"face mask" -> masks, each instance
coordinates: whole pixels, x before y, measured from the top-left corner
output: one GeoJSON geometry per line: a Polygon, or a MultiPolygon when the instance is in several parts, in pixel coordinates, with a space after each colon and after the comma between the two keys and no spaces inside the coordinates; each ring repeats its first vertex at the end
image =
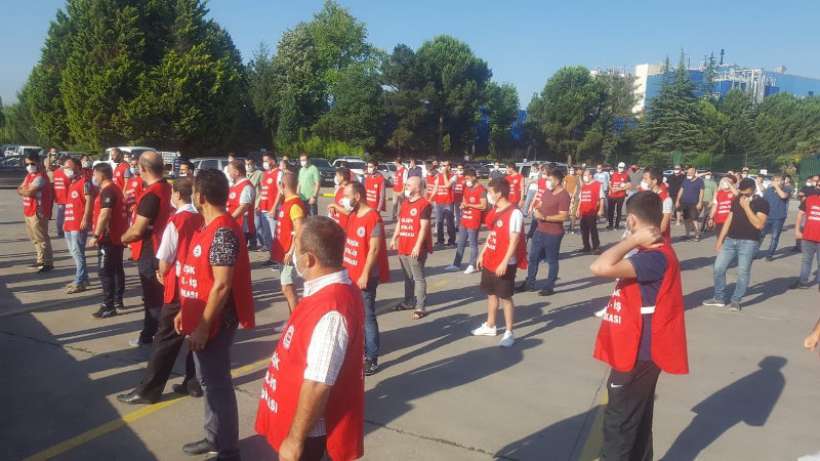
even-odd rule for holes
{"type": "Polygon", "coordinates": [[[457,175],[459,176],[463,176],[464,172],[463,170],[457,170],[457,175]]]}
{"type": "Polygon", "coordinates": [[[695,176],[693,175],[687,175],[687,178],[690,180],[694,180],[695,176]]]}
{"type": "Polygon", "coordinates": [[[651,188],[649,182],[642,180],[640,184],[641,191],[642,190],[647,191],[651,190],[651,188]]]}
{"type": "Polygon", "coordinates": [[[682,171],[679,169],[675,169],[674,172],[676,174],[678,174],[682,171]]]}
{"type": "Polygon", "coordinates": [[[341,182],[340,178],[338,177],[334,177],[334,185],[338,186],[341,182]]]}
{"type": "Polygon", "coordinates": [[[404,196],[407,198],[411,198],[413,194],[412,194],[410,190],[405,190],[404,192],[404,196]]]}
{"type": "Polygon", "coordinates": [[[371,175],[375,173],[375,168],[371,167],[368,167],[367,170],[368,174],[372,174],[371,175]]]}
{"type": "Polygon", "coordinates": [[[98,187],[101,185],[96,177],[92,177],[92,184],[94,187],[98,187]]]}
{"type": "Polygon", "coordinates": [[[473,182],[468,180],[469,181],[465,181],[465,183],[468,188],[473,187],[473,182]]]}
{"type": "Polygon", "coordinates": [[[592,181],[592,177],[587,176],[585,176],[581,178],[584,183],[590,183],[592,181]]]}
{"type": "Polygon", "coordinates": [[[554,189],[555,185],[553,180],[547,180],[546,183],[546,188],[551,191],[552,190],[554,189]]]}
{"type": "Polygon", "coordinates": [[[92,162],[86,161],[84,162],[82,162],[82,168],[91,168],[92,166],[92,162]]]}
{"type": "Polygon", "coordinates": [[[496,203],[496,199],[495,195],[491,194],[488,194],[487,197],[488,203],[491,205],[495,205],[496,203]]]}
{"type": "Polygon", "coordinates": [[[624,170],[624,168],[622,167],[618,167],[618,171],[621,172],[625,171],[624,170]]]}
{"type": "Polygon", "coordinates": [[[570,170],[569,174],[572,176],[575,176],[576,174],[576,172],[574,170],[570,170]]]}
{"type": "Polygon", "coordinates": [[[187,172],[180,172],[179,175],[179,177],[187,177],[187,172]]]}
{"type": "Polygon", "coordinates": [[[813,181],[807,181],[806,184],[807,187],[812,187],[815,185],[811,182],[813,181]]]}
{"type": "Polygon", "coordinates": [[[71,179],[74,177],[74,170],[72,169],[64,169],[64,173],[66,177],[66,178],[71,179]]]}
{"type": "Polygon", "coordinates": [[[545,179],[549,176],[545,173],[541,173],[540,176],[543,179],[545,179]]]}
{"type": "Polygon", "coordinates": [[[302,160],[301,159],[300,164],[302,167],[306,167],[308,163],[306,160],[302,160]]]}
{"type": "Polygon", "coordinates": [[[726,190],[730,188],[730,183],[727,181],[722,181],[720,185],[721,189],[726,190]]]}
{"type": "Polygon", "coordinates": [[[299,268],[299,266],[297,262],[298,260],[298,256],[294,255],[293,264],[294,269],[296,273],[299,277],[304,279],[303,271],[299,268]]]}
{"type": "Polygon", "coordinates": [[[271,166],[270,162],[266,161],[264,162],[263,163],[263,168],[266,170],[270,170],[271,168],[271,166]]]}
{"type": "Polygon", "coordinates": [[[352,210],[353,208],[352,200],[346,197],[343,197],[340,201],[340,205],[346,210],[352,210]]]}
{"type": "Polygon", "coordinates": [[[705,179],[710,180],[712,177],[712,175],[705,175],[705,177],[704,175],[705,179]]]}
{"type": "Polygon", "coordinates": [[[37,167],[36,165],[28,164],[26,167],[26,171],[29,173],[36,173],[37,171],[37,167]]]}
{"type": "Polygon", "coordinates": [[[137,169],[134,167],[130,167],[129,170],[131,175],[136,175],[137,173],[137,169]]]}

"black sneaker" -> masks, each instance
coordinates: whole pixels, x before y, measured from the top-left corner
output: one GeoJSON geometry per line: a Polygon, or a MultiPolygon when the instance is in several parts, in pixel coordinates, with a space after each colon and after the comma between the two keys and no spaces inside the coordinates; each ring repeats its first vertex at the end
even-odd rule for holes
{"type": "Polygon", "coordinates": [[[375,374],[376,373],[377,373],[379,368],[377,362],[373,361],[369,359],[365,359],[364,368],[364,373],[366,376],[370,376],[375,374]]]}
{"type": "Polygon", "coordinates": [[[182,447],[183,452],[189,455],[214,455],[218,454],[218,450],[214,444],[206,439],[203,439],[199,441],[186,444],[182,447]]]}
{"type": "Polygon", "coordinates": [[[535,291],[535,288],[529,285],[525,282],[522,282],[520,285],[515,288],[516,293],[517,292],[524,292],[535,291]]]}
{"type": "Polygon", "coordinates": [[[38,266],[39,268],[37,271],[37,273],[43,273],[51,271],[53,269],[53,265],[49,264],[46,264],[38,266]]]}
{"type": "Polygon", "coordinates": [[[554,289],[543,289],[539,291],[539,295],[544,296],[550,296],[554,294],[555,293],[554,289]]]}
{"type": "Polygon", "coordinates": [[[119,302],[114,304],[114,309],[118,311],[120,310],[124,310],[125,308],[125,307],[122,301],[119,302]]]}
{"type": "Polygon", "coordinates": [[[811,288],[811,284],[805,284],[803,283],[799,280],[795,281],[790,287],[792,289],[807,289],[811,288]]]}
{"type": "Polygon", "coordinates": [[[181,384],[174,384],[172,387],[173,392],[182,395],[188,395],[192,397],[198,398],[203,396],[203,391],[198,381],[194,379],[190,380],[181,384]]]}
{"type": "Polygon", "coordinates": [[[116,309],[112,307],[110,308],[102,304],[98,310],[91,315],[95,318],[100,318],[98,319],[106,318],[114,317],[117,313],[116,309]]]}
{"type": "Polygon", "coordinates": [[[269,267],[274,265],[274,262],[271,260],[267,260],[262,263],[263,268],[264,267],[269,267]]]}

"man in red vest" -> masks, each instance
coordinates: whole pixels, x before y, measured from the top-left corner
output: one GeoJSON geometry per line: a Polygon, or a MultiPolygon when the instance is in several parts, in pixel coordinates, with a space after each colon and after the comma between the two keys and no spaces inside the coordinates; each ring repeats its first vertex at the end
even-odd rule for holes
{"type": "Polygon", "coordinates": [[[127,180],[131,177],[130,164],[126,159],[122,151],[117,148],[113,148],[110,152],[110,158],[109,163],[111,164],[113,172],[113,182],[122,190],[124,190],[127,180]]]}
{"type": "Polygon", "coordinates": [[[608,198],[607,211],[608,223],[607,230],[617,229],[620,225],[625,197],[630,184],[629,175],[625,171],[626,166],[624,162],[620,162],[617,166],[617,171],[612,173],[609,180],[609,187],[607,188],[608,198]]]}
{"type": "Polygon", "coordinates": [[[297,192],[298,184],[298,177],[295,173],[288,171],[282,175],[282,183],[283,199],[279,208],[274,232],[270,260],[277,264],[281,264],[280,279],[281,290],[288,304],[289,312],[293,312],[298,300],[295,287],[295,272],[292,260],[294,245],[294,238],[301,230],[302,222],[307,216],[307,208],[297,192]]]}
{"type": "Polygon", "coordinates": [[[63,167],[69,156],[65,156],[60,159],[52,173],[53,200],[56,207],[56,215],[57,237],[64,237],[64,228],[65,209],[68,198],[68,188],[71,180],[65,176],[63,167]]]}
{"type": "Polygon", "coordinates": [[[363,457],[364,416],[363,343],[363,307],[361,293],[342,266],[346,238],[343,230],[327,217],[311,217],[306,220],[298,237],[293,261],[304,280],[304,296],[292,314],[280,337],[264,380],[254,428],[277,452],[279,461],[320,461],[326,455],[334,461],[349,461],[363,457]]]}
{"type": "Polygon", "coordinates": [[[663,182],[663,175],[660,169],[653,167],[649,167],[644,170],[642,181],[640,185],[640,190],[652,191],[660,197],[662,204],[662,219],[659,228],[664,239],[667,243],[671,244],[671,222],[674,216],[676,209],[674,201],[670,195],[667,188],[663,182]]]}
{"type": "Polygon", "coordinates": [[[402,162],[402,158],[398,155],[395,159],[395,163],[396,169],[393,184],[393,196],[392,217],[395,222],[400,205],[404,197],[404,193],[405,189],[404,185],[407,178],[407,169],[402,162]]]}
{"type": "Polygon", "coordinates": [[[366,200],[368,206],[378,212],[384,211],[385,207],[386,193],[386,184],[384,176],[377,170],[378,163],[375,159],[368,160],[364,178],[364,185],[367,193],[366,200]]]}
{"type": "Polygon", "coordinates": [[[629,235],[602,254],[590,267],[594,275],[618,280],[603,317],[595,345],[594,357],[608,364],[612,368],[607,384],[608,400],[603,423],[604,437],[602,459],[653,460],[652,425],[655,390],[660,371],[675,374],[688,374],[688,363],[684,316],[684,307],[679,262],[671,245],[664,241],[659,228],[662,220],[662,204],[658,194],[648,191],[641,191],[630,197],[626,206],[626,223],[629,235]]]}
{"type": "Polygon", "coordinates": [[[80,158],[82,169],[82,173],[85,179],[91,184],[93,173],[93,162],[90,156],[84,153],[80,158]]]}
{"type": "Polygon", "coordinates": [[[53,267],[53,256],[50,237],[48,233],[48,221],[51,217],[52,201],[52,189],[42,161],[37,153],[31,153],[24,159],[27,174],[22,183],[17,189],[17,193],[22,197],[23,212],[27,233],[35,248],[37,259],[33,267],[37,267],[39,273],[49,272],[53,267]]]}
{"type": "Polygon", "coordinates": [[[488,312],[487,321],[471,332],[476,336],[497,336],[496,315],[499,305],[503,308],[506,330],[499,345],[503,347],[511,347],[514,342],[513,328],[514,318],[514,310],[513,299],[515,274],[518,269],[526,269],[527,265],[526,249],[523,232],[523,214],[516,205],[509,201],[510,185],[504,177],[496,177],[489,181],[488,200],[496,205],[488,212],[485,223],[490,231],[477,263],[482,272],[480,288],[488,297],[488,312]]]}
{"type": "Polygon", "coordinates": [[[717,235],[720,235],[723,225],[731,212],[732,203],[737,194],[734,188],[734,178],[731,176],[726,176],[720,180],[718,188],[713,199],[708,225],[711,228],[715,228],[717,235]]]}
{"type": "Polygon", "coordinates": [[[459,206],[460,210],[460,222],[457,239],[457,247],[453,262],[446,270],[451,271],[459,271],[468,240],[470,247],[470,257],[468,266],[463,273],[470,274],[477,272],[476,268],[478,255],[478,235],[481,223],[481,216],[487,208],[487,201],[485,188],[477,181],[475,170],[467,168],[464,173],[464,185],[462,199],[459,206]]]}
{"type": "Polygon", "coordinates": [[[247,173],[246,166],[244,162],[240,160],[235,160],[228,165],[228,173],[230,181],[230,187],[227,205],[227,211],[237,222],[244,233],[246,241],[254,241],[256,233],[254,222],[255,209],[255,188],[250,180],[246,177],[247,173]]]}
{"type": "MultiPolygon", "coordinates": [[[[800,204],[796,219],[795,228],[796,239],[801,240],[801,244],[802,258],[800,276],[799,280],[793,285],[793,288],[806,289],[812,286],[810,278],[814,261],[817,261],[817,271],[814,282],[818,284],[818,290],[820,290],[820,194],[816,193],[812,195],[807,195],[804,201],[800,204]]],[[[820,187],[816,186],[815,187],[820,191],[820,187]]]]}
{"type": "Polygon", "coordinates": [[[591,171],[584,169],[582,176],[582,183],[580,187],[579,203],[576,215],[578,219],[581,232],[583,249],[581,251],[585,253],[596,252],[596,255],[600,250],[600,242],[597,224],[597,218],[603,215],[604,205],[604,198],[602,184],[595,180],[591,171]]]}
{"type": "Polygon", "coordinates": [[[144,187],[142,178],[139,173],[138,158],[132,157],[129,160],[129,176],[123,188],[123,192],[125,200],[126,210],[129,219],[134,219],[133,212],[138,198],[142,193],[144,187]]]}
{"type": "MultiPolygon", "coordinates": [[[[259,187],[258,211],[261,213],[260,226],[257,230],[262,249],[266,251],[270,251],[272,238],[275,227],[276,213],[275,206],[279,198],[280,183],[279,170],[274,154],[270,152],[266,152],[263,156],[263,172],[261,181],[259,187]]],[[[270,266],[271,262],[268,260],[265,264],[270,266]]]]}
{"type": "MultiPolygon", "coordinates": [[[[436,180],[437,172],[432,161],[425,161],[425,176],[424,180],[425,188],[424,198],[430,203],[434,203],[434,197],[433,192],[435,185],[436,180]]],[[[436,211],[434,208],[434,214],[436,211]]]]}
{"type": "MultiPolygon", "coordinates": [[[[174,180],[171,200],[175,210],[164,230],[159,248],[156,255],[159,262],[157,278],[164,286],[164,304],[161,312],[158,331],[155,336],[150,358],[142,381],[133,391],[116,396],[119,401],[128,404],[138,404],[153,403],[159,401],[185,338],[177,333],[174,328],[174,319],[179,311],[179,301],[178,278],[176,272],[176,263],[182,264],[190,243],[195,233],[202,227],[203,219],[191,202],[192,198],[193,178],[182,177],[174,180]]],[[[182,384],[173,385],[174,393],[202,397],[202,390],[196,376],[193,356],[190,350],[186,357],[186,372],[182,384]]]]}
{"type": "Polygon", "coordinates": [[[435,204],[437,245],[444,245],[444,229],[446,225],[448,238],[447,246],[456,246],[456,235],[453,208],[454,201],[453,186],[456,180],[450,169],[450,161],[444,161],[440,164],[438,173],[434,179],[431,203],[435,204]]]}
{"type": "Polygon", "coordinates": [[[345,197],[351,211],[348,217],[344,255],[344,265],[350,278],[361,290],[365,311],[365,375],[372,375],[378,371],[379,331],[375,309],[376,294],[378,285],[389,281],[389,269],[385,233],[381,216],[376,210],[369,207],[366,200],[367,191],[362,183],[352,182],[345,188],[345,197]]]}
{"type": "Polygon", "coordinates": [[[461,206],[463,199],[465,179],[464,175],[465,169],[463,164],[457,164],[456,167],[453,185],[454,213],[454,222],[456,229],[458,240],[458,232],[461,227],[461,216],[462,210],[461,206]]]}
{"type": "Polygon", "coordinates": [[[405,184],[405,198],[401,205],[397,223],[391,242],[391,248],[397,250],[400,263],[404,276],[404,299],[394,310],[401,310],[414,309],[413,319],[418,320],[426,316],[426,284],[425,265],[428,254],[432,253],[432,235],[430,226],[432,211],[432,205],[421,196],[421,180],[417,177],[409,177],[405,184]]]}
{"type": "Polygon", "coordinates": [[[129,344],[134,347],[150,345],[157,331],[163,300],[164,289],[156,277],[158,266],[156,255],[164,229],[171,214],[171,186],[165,181],[163,159],[159,154],[153,151],[147,151],[141,154],[139,161],[139,171],[144,183],[144,189],[136,204],[136,216],[133,223],[123,236],[122,240],[124,244],[137,242],[135,258],[138,262],[138,271],[143,293],[145,313],[143,327],[138,339],[130,340],[129,344]]]}
{"type": "Polygon", "coordinates": [[[524,176],[520,174],[514,161],[510,161],[507,165],[506,174],[505,178],[510,185],[510,189],[509,202],[518,207],[523,208],[524,204],[526,182],[524,176]]]}
{"type": "Polygon", "coordinates": [[[93,208],[93,187],[90,181],[86,180],[82,173],[79,161],[69,157],[64,163],[62,170],[68,181],[67,186],[67,200],[65,206],[64,232],[68,249],[74,260],[76,268],[74,281],[66,287],[66,294],[72,294],[85,291],[89,283],[87,270],[85,250],[88,232],[91,227],[91,219],[93,208]]]}
{"type": "Polygon", "coordinates": [[[93,230],[87,244],[92,247],[98,246],[98,258],[99,276],[103,293],[103,302],[98,310],[92,314],[95,318],[107,318],[117,314],[117,310],[122,308],[125,280],[123,264],[123,257],[124,245],[122,241],[123,234],[128,226],[128,219],[125,211],[124,198],[121,190],[113,181],[113,172],[109,163],[100,163],[95,166],[92,181],[99,188],[94,201],[92,216],[93,230]]]}
{"type": "Polygon", "coordinates": [[[254,300],[252,295],[251,270],[247,247],[241,227],[225,210],[229,192],[228,179],[219,170],[201,170],[194,180],[193,203],[203,218],[203,226],[192,237],[180,268],[179,287],[180,310],[174,319],[174,327],[178,334],[187,336],[189,347],[193,352],[197,375],[203,387],[205,412],[205,439],[183,445],[183,451],[190,455],[216,454],[218,460],[239,460],[238,432],[238,408],[231,375],[230,351],[237,327],[248,329],[255,327],[254,300]]]}

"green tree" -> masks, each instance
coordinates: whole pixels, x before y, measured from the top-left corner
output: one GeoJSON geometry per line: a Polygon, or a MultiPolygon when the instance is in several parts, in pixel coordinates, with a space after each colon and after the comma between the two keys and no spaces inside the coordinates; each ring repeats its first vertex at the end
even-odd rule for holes
{"type": "Polygon", "coordinates": [[[489,149],[491,154],[499,159],[502,153],[509,152],[512,146],[511,128],[518,116],[519,106],[519,101],[516,88],[508,83],[500,85],[492,81],[486,87],[486,107],[489,120],[489,149]]]}
{"type": "Polygon", "coordinates": [[[416,52],[406,45],[400,43],[383,62],[381,72],[384,85],[386,89],[384,95],[386,146],[399,153],[420,153],[433,151],[436,141],[436,123],[429,109],[429,94],[433,87],[426,84],[416,52]]]}
{"type": "Polygon", "coordinates": [[[2,102],[2,98],[0,98],[0,129],[2,129],[5,125],[5,110],[2,102]]]}

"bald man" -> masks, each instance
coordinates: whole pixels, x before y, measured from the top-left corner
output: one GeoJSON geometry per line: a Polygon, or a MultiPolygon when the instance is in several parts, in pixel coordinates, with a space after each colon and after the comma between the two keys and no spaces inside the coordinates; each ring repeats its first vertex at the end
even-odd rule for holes
{"type": "Polygon", "coordinates": [[[137,347],[150,345],[158,329],[160,313],[163,303],[164,290],[156,275],[159,265],[155,255],[171,211],[170,201],[172,192],[171,187],[164,179],[164,164],[161,156],[155,151],[146,151],[139,157],[139,167],[140,175],[144,182],[144,189],[136,205],[136,212],[132,225],[122,237],[123,244],[131,244],[132,258],[137,261],[144,302],[144,324],[139,338],[129,341],[130,346],[137,347]]]}
{"type": "Polygon", "coordinates": [[[426,316],[426,285],[425,264],[428,254],[432,252],[432,237],[431,226],[432,206],[422,195],[421,177],[414,176],[408,178],[404,185],[405,198],[400,205],[398,220],[391,242],[391,248],[397,251],[404,276],[404,299],[394,309],[399,310],[413,310],[412,319],[418,320],[426,316]]]}

